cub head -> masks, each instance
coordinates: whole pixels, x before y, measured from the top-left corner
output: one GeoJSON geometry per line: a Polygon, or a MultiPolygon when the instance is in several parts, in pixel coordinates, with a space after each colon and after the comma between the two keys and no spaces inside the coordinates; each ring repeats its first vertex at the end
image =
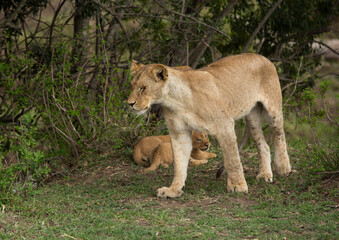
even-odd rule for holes
{"type": "Polygon", "coordinates": [[[132,89],[129,97],[127,101],[130,106],[134,109],[141,114],[145,112],[150,108],[152,104],[156,103],[160,103],[162,98],[162,89],[168,79],[168,71],[165,65],[159,64],[151,64],[147,65],[139,64],[136,61],[132,60],[132,64],[130,69],[132,74],[134,77],[131,83],[132,89]]]}
{"type": "Polygon", "coordinates": [[[206,133],[192,132],[192,145],[193,149],[199,149],[203,151],[207,151],[209,148],[210,144],[208,136],[206,133]]]}

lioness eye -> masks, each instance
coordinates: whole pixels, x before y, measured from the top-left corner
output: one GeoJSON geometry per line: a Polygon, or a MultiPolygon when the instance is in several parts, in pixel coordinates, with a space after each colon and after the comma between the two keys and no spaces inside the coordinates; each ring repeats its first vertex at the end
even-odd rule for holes
{"type": "Polygon", "coordinates": [[[147,88],[144,86],[142,87],[141,88],[140,86],[139,91],[143,91],[147,88]]]}
{"type": "Polygon", "coordinates": [[[196,141],[201,142],[201,139],[196,139],[196,141]]]}

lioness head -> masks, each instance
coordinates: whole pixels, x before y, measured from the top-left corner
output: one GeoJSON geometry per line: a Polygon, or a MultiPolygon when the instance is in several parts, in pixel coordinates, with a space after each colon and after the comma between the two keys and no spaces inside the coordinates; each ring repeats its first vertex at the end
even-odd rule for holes
{"type": "Polygon", "coordinates": [[[207,151],[209,148],[210,144],[208,136],[206,133],[192,132],[192,145],[193,149],[199,149],[203,151],[207,151]]]}
{"type": "Polygon", "coordinates": [[[168,71],[164,65],[160,64],[151,64],[147,65],[139,64],[133,60],[130,68],[131,72],[134,77],[131,83],[132,87],[132,90],[129,97],[127,101],[129,105],[133,107],[137,111],[141,114],[145,112],[150,108],[152,104],[156,103],[160,103],[161,99],[161,92],[164,85],[168,78],[168,71]]]}

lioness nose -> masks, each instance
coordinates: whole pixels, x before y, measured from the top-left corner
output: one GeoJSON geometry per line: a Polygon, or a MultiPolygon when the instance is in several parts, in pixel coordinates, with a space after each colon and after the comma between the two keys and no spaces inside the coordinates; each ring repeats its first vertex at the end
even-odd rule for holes
{"type": "Polygon", "coordinates": [[[128,102],[128,103],[132,108],[136,102],[128,102]]]}

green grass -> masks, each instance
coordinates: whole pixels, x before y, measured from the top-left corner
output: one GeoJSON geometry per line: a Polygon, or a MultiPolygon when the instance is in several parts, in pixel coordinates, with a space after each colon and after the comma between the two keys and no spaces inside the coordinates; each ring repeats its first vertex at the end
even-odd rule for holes
{"type": "MultiPolygon", "coordinates": [[[[185,193],[181,198],[165,200],[156,198],[155,194],[157,187],[168,186],[171,182],[173,173],[172,169],[160,169],[155,173],[145,175],[137,172],[139,167],[133,164],[130,154],[118,159],[101,158],[97,163],[63,179],[56,180],[38,189],[24,199],[18,199],[4,208],[0,216],[0,239],[196,239],[332,239],[339,239],[338,226],[338,212],[336,208],[338,197],[338,182],[334,179],[311,173],[304,167],[301,151],[290,150],[293,167],[299,171],[286,178],[276,177],[274,183],[270,184],[255,180],[257,168],[257,153],[249,147],[243,157],[243,162],[247,169],[245,174],[249,187],[249,194],[227,193],[225,177],[215,180],[215,174],[221,159],[215,159],[200,167],[190,168],[185,193]]],[[[214,149],[221,158],[220,152],[214,149]]]]}

